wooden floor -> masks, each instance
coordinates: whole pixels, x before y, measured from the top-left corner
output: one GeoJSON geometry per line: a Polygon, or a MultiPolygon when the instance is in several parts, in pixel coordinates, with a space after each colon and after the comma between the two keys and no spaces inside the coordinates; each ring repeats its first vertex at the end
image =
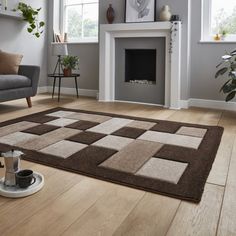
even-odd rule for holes
{"type": "MultiPolygon", "coordinates": [[[[44,174],[46,181],[45,187],[39,193],[27,198],[17,200],[0,198],[0,235],[44,236],[59,235],[81,235],[85,236],[96,235],[105,235],[160,236],[164,235],[175,236],[195,235],[208,236],[214,235],[223,236],[236,235],[236,113],[234,112],[194,108],[180,111],[162,109],[157,107],[122,103],[99,103],[93,99],[83,98],[63,97],[59,104],[47,94],[33,98],[33,107],[29,109],[24,99],[0,104],[0,122],[7,120],[34,113],[58,106],[72,108],[106,112],[150,118],[210,125],[219,125],[225,128],[222,140],[214,165],[207,182],[201,203],[197,205],[191,203],[109,183],[71,173],[23,161],[23,168],[31,168],[44,174]]],[[[0,168],[0,175],[4,174],[4,170],[0,168]]]]}

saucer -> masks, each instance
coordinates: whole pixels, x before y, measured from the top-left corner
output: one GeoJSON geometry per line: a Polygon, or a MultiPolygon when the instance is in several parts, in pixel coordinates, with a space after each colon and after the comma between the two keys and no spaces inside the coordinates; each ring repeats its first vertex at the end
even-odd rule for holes
{"type": "Polygon", "coordinates": [[[4,178],[0,179],[0,196],[2,196],[10,198],[19,198],[29,196],[39,191],[43,188],[44,184],[44,177],[42,174],[35,172],[34,171],[34,176],[36,179],[35,183],[30,186],[27,188],[20,188],[17,186],[5,186],[4,183],[4,178]]]}

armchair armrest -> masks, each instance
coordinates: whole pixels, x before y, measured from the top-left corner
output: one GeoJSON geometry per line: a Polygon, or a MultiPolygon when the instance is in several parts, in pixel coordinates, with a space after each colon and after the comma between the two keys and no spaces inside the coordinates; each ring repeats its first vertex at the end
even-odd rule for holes
{"type": "Polygon", "coordinates": [[[40,68],[39,66],[27,65],[20,65],[18,74],[21,75],[28,77],[30,80],[31,78],[31,83],[33,92],[33,96],[36,95],[38,86],[40,70],[40,68]]]}

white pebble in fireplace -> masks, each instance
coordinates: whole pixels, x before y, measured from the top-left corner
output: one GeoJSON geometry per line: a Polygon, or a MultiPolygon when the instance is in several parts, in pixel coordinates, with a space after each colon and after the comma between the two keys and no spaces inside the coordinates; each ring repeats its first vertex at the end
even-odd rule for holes
{"type": "Polygon", "coordinates": [[[150,80],[129,80],[128,84],[129,83],[133,83],[142,84],[154,84],[157,82],[150,80]]]}
{"type": "MultiPolygon", "coordinates": [[[[154,23],[111,24],[113,25],[105,24],[100,26],[100,63],[99,67],[100,71],[99,78],[99,100],[107,102],[115,101],[115,76],[116,72],[115,59],[116,50],[115,49],[116,39],[123,38],[165,38],[165,71],[164,106],[173,109],[180,109],[180,72],[181,64],[180,66],[181,56],[181,22],[152,22],[154,23]]],[[[149,83],[148,78],[138,81],[134,78],[129,81],[131,83],[149,83]]]]}

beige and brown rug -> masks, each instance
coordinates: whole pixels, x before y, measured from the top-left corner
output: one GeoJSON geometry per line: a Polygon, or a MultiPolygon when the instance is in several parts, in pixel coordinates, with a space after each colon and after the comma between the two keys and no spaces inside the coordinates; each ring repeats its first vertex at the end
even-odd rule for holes
{"type": "Polygon", "coordinates": [[[223,132],[223,128],[216,126],[206,126],[124,116],[60,108],[56,108],[2,123],[0,125],[0,151],[7,151],[13,147],[22,150],[25,154],[24,159],[97,178],[152,192],[166,195],[195,202],[200,202],[205,183],[211,169],[223,132]]]}

